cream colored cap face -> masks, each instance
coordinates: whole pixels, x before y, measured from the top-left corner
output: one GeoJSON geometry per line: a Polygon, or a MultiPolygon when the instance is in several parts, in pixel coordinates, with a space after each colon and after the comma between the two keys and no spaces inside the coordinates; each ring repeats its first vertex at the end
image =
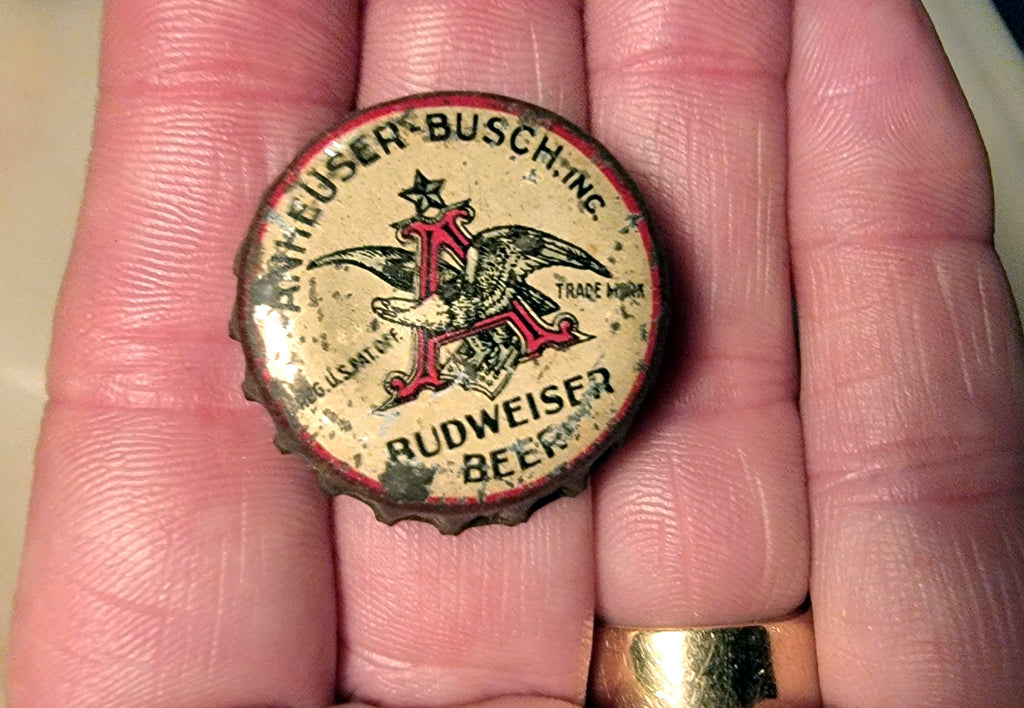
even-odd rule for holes
{"type": "Polygon", "coordinates": [[[486,96],[442,94],[409,98],[359,115],[305,152],[268,197],[242,254],[239,320],[251,375],[291,445],[322,469],[332,467],[343,491],[416,508],[493,505],[574,486],[560,480],[583,473],[634,407],[652,359],[661,319],[660,284],[646,215],[620,171],[595,144],[555,117],[528,106],[486,96]]]}

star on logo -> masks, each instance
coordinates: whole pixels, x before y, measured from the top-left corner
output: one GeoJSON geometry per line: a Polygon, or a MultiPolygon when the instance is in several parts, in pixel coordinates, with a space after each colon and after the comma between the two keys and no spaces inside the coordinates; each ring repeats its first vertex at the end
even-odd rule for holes
{"type": "Polygon", "coordinates": [[[440,193],[445,180],[430,180],[417,170],[415,174],[413,186],[400,192],[399,196],[413,203],[416,208],[417,215],[421,216],[430,208],[443,209],[446,205],[440,193]]]}

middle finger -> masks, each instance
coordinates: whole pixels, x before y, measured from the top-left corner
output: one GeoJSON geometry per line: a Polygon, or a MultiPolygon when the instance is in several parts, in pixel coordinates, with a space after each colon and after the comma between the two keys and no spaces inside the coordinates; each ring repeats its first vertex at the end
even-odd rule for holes
{"type": "MultiPolygon", "coordinates": [[[[345,497],[336,502],[336,515],[341,634],[339,685],[358,699],[386,705],[452,705],[504,694],[546,695],[580,702],[584,692],[593,610],[590,499],[586,494],[542,508],[528,523],[513,528],[489,527],[469,529],[456,538],[442,537],[433,527],[407,521],[388,528],[375,521],[366,507],[345,497]]],[[[579,121],[586,113],[580,10],[575,3],[543,0],[494,3],[412,0],[378,0],[366,6],[360,103],[366,105],[417,92],[450,89],[496,92],[537,103],[579,121]]]]}

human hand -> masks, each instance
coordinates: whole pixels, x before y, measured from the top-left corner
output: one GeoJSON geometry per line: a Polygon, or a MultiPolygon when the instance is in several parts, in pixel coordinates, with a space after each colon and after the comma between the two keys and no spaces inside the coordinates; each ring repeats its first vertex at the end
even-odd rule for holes
{"type": "Polygon", "coordinates": [[[1014,702],[1024,689],[1024,514],[1024,378],[1020,329],[991,243],[991,192],[977,131],[921,9],[910,0],[761,2],[629,1],[484,3],[414,0],[286,3],[110,0],[107,11],[101,93],[86,200],[56,323],[50,386],[9,658],[10,705],[324,705],[340,695],[381,705],[453,705],[507,695],[583,701],[593,619],[638,626],[712,625],[782,616],[813,596],[822,695],[832,705],[993,705],[1014,702]],[[225,333],[234,293],[231,260],[263,190],[300,147],[350,109],[414,92],[443,89],[493,91],[542,104],[589,128],[631,172],[650,204],[668,253],[676,314],[661,377],[627,443],[596,474],[594,493],[550,504],[522,526],[473,528],[452,539],[418,522],[383,527],[359,501],[325,500],[301,462],[278,455],[267,415],[240,395],[241,355],[225,333]],[[793,296],[799,313],[799,369],[792,313],[793,296]]]}

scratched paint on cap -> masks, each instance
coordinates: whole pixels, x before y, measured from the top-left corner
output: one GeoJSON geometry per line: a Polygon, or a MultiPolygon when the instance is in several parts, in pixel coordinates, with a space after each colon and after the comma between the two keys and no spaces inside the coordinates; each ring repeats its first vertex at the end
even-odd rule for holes
{"type": "Polygon", "coordinates": [[[568,122],[531,105],[479,94],[432,94],[404,99],[359,113],[306,149],[268,194],[239,256],[239,299],[232,331],[245,347],[248,371],[245,392],[266,405],[277,425],[279,447],[309,459],[327,492],[352,494],[368,502],[384,522],[416,517],[451,533],[482,522],[516,523],[526,518],[539,503],[583,489],[589,467],[622,432],[645,390],[663,326],[660,271],[649,221],[635,189],[608,153],[568,122]]]}

